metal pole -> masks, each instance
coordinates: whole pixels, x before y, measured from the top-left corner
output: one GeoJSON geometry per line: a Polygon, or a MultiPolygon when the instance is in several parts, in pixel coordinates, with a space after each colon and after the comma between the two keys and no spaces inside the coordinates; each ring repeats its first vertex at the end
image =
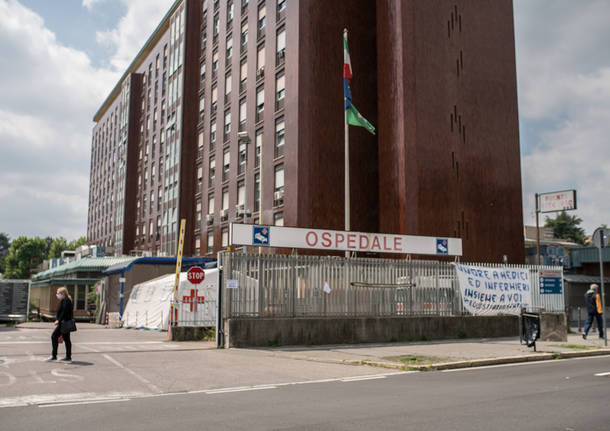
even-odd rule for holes
{"type": "Polygon", "coordinates": [[[602,251],[605,244],[605,229],[601,228],[598,230],[600,237],[600,241],[598,250],[599,254],[600,270],[601,299],[602,301],[602,319],[604,331],[604,343],[607,347],[607,329],[605,311],[604,279],[603,264],[603,260],[602,251]]]}
{"type": "MultiPolygon", "coordinates": [[[[349,127],[347,121],[347,112],[345,108],[345,100],[344,102],[344,116],[345,138],[345,158],[344,162],[345,168],[345,187],[344,191],[345,201],[344,215],[345,221],[345,231],[350,231],[350,189],[349,166],[349,127]]],[[[347,29],[344,29],[344,40],[346,44],[347,42],[348,34],[347,29]]],[[[347,251],[345,253],[345,257],[348,258],[351,252],[347,251]]],[[[345,62],[345,49],[344,47],[344,64],[345,62]]]]}
{"type": "Polygon", "coordinates": [[[125,277],[125,273],[121,271],[120,280],[120,309],[119,318],[122,319],[123,312],[124,298],[124,291],[125,277]]]}
{"type": "Polygon", "coordinates": [[[250,141],[249,135],[245,140],[246,149],[245,150],[245,182],[244,186],[245,190],[244,207],[243,224],[247,223],[248,209],[248,176],[249,178],[248,169],[248,153],[250,141]]]}
{"type": "Polygon", "coordinates": [[[540,265],[540,241],[539,220],[539,194],[537,193],[536,192],[535,197],[536,225],[536,239],[537,261],[537,265],[540,265]]]}

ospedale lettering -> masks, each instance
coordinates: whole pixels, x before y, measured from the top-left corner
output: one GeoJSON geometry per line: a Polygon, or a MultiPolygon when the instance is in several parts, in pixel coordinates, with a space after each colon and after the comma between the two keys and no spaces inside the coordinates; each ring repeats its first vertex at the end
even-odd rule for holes
{"type": "Polygon", "coordinates": [[[325,232],[319,233],[314,231],[310,231],[305,234],[306,245],[313,248],[338,249],[357,250],[378,251],[382,252],[386,251],[401,252],[403,249],[403,240],[400,236],[384,235],[372,235],[344,232],[325,232]]]}

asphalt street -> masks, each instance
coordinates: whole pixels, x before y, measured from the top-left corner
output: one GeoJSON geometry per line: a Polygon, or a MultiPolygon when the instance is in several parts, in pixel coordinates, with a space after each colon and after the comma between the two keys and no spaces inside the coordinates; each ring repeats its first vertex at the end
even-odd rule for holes
{"type": "MultiPolygon", "coordinates": [[[[80,397],[56,398],[0,408],[0,425],[6,430],[154,430],[158,429],[187,430],[262,430],[275,429],[298,430],[362,430],[379,429],[424,430],[609,430],[610,423],[610,357],[600,357],[431,372],[391,373],[371,367],[316,363],[265,356],[265,352],[237,350],[186,350],[181,353],[165,349],[143,351],[88,352],[92,365],[73,370],[68,364],[56,374],[81,374],[83,369],[100,368],[97,372],[102,380],[120,379],[114,385],[127,385],[129,390],[113,395],[108,392],[80,393],[80,397]],[[169,390],[166,374],[176,378],[171,359],[179,356],[186,362],[179,367],[179,373],[190,371],[189,379],[177,381],[187,388],[182,392],[169,390]],[[140,364],[128,360],[129,356],[137,357],[140,364]],[[118,364],[113,364],[104,355],[114,359],[118,364]]],[[[15,371],[17,381],[23,388],[44,386],[23,368],[11,368],[25,363],[14,362],[0,368],[5,373],[0,390],[0,401],[17,383],[7,386],[6,374],[15,371]]],[[[94,385],[101,384],[88,374],[84,380],[78,382],[56,376],[38,374],[43,380],[54,378],[57,386],[94,385]]],[[[37,366],[47,364],[31,362],[37,366]]]]}
{"type": "MultiPolygon", "coordinates": [[[[268,351],[240,349],[217,350],[214,343],[194,342],[168,342],[166,333],[101,328],[89,329],[83,325],[73,336],[73,362],[69,364],[57,362],[44,362],[50,353],[50,327],[41,329],[7,328],[0,329],[0,419],[3,414],[2,407],[67,402],[78,400],[139,397],[262,384],[342,378],[380,373],[388,370],[364,366],[349,366],[283,358],[268,351]]],[[[59,347],[59,356],[63,355],[63,346],[59,347]]]]}

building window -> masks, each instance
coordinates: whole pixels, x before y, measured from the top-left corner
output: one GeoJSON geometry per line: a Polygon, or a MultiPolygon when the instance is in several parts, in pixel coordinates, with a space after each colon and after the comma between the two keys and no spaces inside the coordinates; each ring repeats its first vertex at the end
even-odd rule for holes
{"type": "Polygon", "coordinates": [[[229,26],[234,16],[234,2],[232,1],[230,1],[227,6],[227,26],[229,26]]]}
{"type": "Polygon", "coordinates": [[[284,63],[285,59],[286,38],[286,34],[285,29],[281,29],[277,34],[277,38],[276,61],[276,65],[280,65],[284,63]]]}
{"type": "Polygon", "coordinates": [[[241,63],[240,66],[240,93],[246,90],[247,74],[247,62],[245,58],[241,63]]]}
{"type": "Polygon", "coordinates": [[[276,109],[282,109],[284,106],[284,99],[286,94],[285,85],[285,76],[283,73],[277,77],[276,80],[276,109]]]}
{"type": "Polygon", "coordinates": [[[287,1],[285,0],[277,0],[277,11],[278,15],[282,13],[285,10],[287,1]]]}
{"type": "Polygon", "coordinates": [[[217,106],[218,93],[218,90],[216,85],[215,84],[212,88],[211,105],[211,113],[213,116],[216,112],[217,106]]]}
{"type": "Polygon", "coordinates": [[[214,51],[212,58],[212,70],[214,77],[218,70],[218,66],[219,56],[218,51],[214,51]]]}
{"type": "Polygon", "coordinates": [[[211,155],[209,161],[209,187],[212,187],[214,183],[215,177],[215,167],[216,163],[215,162],[215,156],[211,155]]]}
{"type": "Polygon", "coordinates": [[[265,4],[262,4],[258,9],[258,14],[257,27],[258,31],[257,33],[257,37],[260,38],[264,35],[264,28],[266,24],[266,9],[265,4]]]}
{"type": "Polygon", "coordinates": [[[255,168],[258,168],[260,166],[261,154],[264,133],[263,135],[263,128],[261,128],[256,131],[255,144],[255,168]]]}
{"type": "Polygon", "coordinates": [[[264,86],[260,86],[257,88],[256,97],[256,122],[260,121],[263,119],[264,107],[264,86]]]}
{"type": "Polygon", "coordinates": [[[222,190],[222,210],[228,210],[229,206],[229,191],[228,187],[224,187],[222,190]]]}
{"type": "Polygon", "coordinates": [[[231,115],[230,110],[226,110],[228,111],[225,111],[224,120],[224,125],[225,141],[228,140],[228,136],[231,130],[231,115]]]}
{"type": "Polygon", "coordinates": [[[284,188],[284,168],[283,163],[279,165],[275,166],[274,173],[274,206],[279,206],[283,204],[284,188]]]}
{"type": "Polygon", "coordinates": [[[239,162],[238,167],[238,175],[244,173],[246,165],[246,156],[247,146],[246,142],[245,142],[241,140],[239,141],[238,162],[239,162]]]}
{"type": "Polygon", "coordinates": [[[215,38],[218,36],[219,32],[219,19],[218,15],[215,15],[213,21],[213,37],[215,38]]]}
{"type": "Polygon", "coordinates": [[[278,213],[274,213],[274,225],[277,226],[284,226],[283,212],[276,212],[278,213]]]}
{"type": "Polygon", "coordinates": [[[203,82],[205,78],[205,75],[206,67],[205,63],[202,63],[200,69],[200,81],[203,82]]]}
{"type": "Polygon", "coordinates": [[[201,199],[197,199],[196,204],[196,229],[198,229],[200,225],[201,221],[201,212],[202,208],[201,199]]]}
{"type": "Polygon", "coordinates": [[[216,139],[216,128],[217,130],[216,124],[216,120],[213,120],[210,127],[210,142],[212,146],[215,143],[216,139]]]}
{"type": "Polygon", "coordinates": [[[204,116],[205,101],[205,97],[203,95],[200,97],[199,112],[199,121],[202,121],[204,116]]]}
{"type": "Polygon", "coordinates": [[[246,100],[245,98],[240,101],[239,110],[239,130],[241,131],[245,130],[247,115],[247,105],[246,100]]]}
{"type": "Polygon", "coordinates": [[[199,237],[197,237],[195,241],[195,255],[198,256],[200,255],[200,245],[201,241],[199,237]]]}
{"type": "Polygon", "coordinates": [[[208,231],[207,236],[207,253],[209,254],[213,253],[214,249],[214,235],[213,231],[208,231]]]}
{"type": "Polygon", "coordinates": [[[237,204],[240,205],[244,205],[245,203],[245,185],[244,180],[240,180],[237,184],[237,204]]]}
{"type": "Polygon", "coordinates": [[[248,25],[247,21],[242,24],[241,29],[241,34],[240,41],[242,49],[247,45],[248,37],[248,25]]]}
{"type": "Polygon", "coordinates": [[[260,200],[261,194],[260,185],[261,187],[260,178],[260,173],[256,173],[254,179],[254,211],[257,212],[260,210],[260,200]]]}
{"type": "Polygon", "coordinates": [[[274,157],[277,158],[283,155],[284,150],[285,136],[285,122],[283,117],[281,117],[276,120],[276,124],[275,143],[274,157]]]}
{"type": "Polygon", "coordinates": [[[232,56],[232,47],[233,49],[232,35],[228,37],[226,43],[226,63],[229,64],[232,56]]]}
{"type": "Polygon", "coordinates": [[[232,77],[231,73],[227,73],[225,77],[225,103],[228,102],[230,94],[232,90],[232,77]]]}
{"type": "Polygon", "coordinates": [[[214,193],[210,193],[208,196],[207,206],[209,215],[213,215],[214,213],[214,193]]]}
{"type": "Polygon", "coordinates": [[[227,227],[223,227],[221,230],[221,234],[222,246],[223,248],[227,248],[229,244],[229,240],[228,229],[227,227]]]}
{"type": "Polygon", "coordinates": [[[257,52],[257,79],[262,78],[264,74],[265,60],[265,46],[263,45],[258,47],[257,52]]]}
{"type": "Polygon", "coordinates": [[[225,149],[223,155],[223,181],[224,181],[228,180],[230,167],[230,153],[229,149],[225,149]]]}

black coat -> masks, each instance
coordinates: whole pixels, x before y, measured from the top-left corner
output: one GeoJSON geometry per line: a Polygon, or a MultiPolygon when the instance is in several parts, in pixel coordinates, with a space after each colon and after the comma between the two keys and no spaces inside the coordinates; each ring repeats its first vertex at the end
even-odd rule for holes
{"type": "Polygon", "coordinates": [[[72,302],[69,298],[65,297],[60,301],[56,314],[56,320],[59,322],[71,320],[73,319],[73,306],[72,302]]]}

